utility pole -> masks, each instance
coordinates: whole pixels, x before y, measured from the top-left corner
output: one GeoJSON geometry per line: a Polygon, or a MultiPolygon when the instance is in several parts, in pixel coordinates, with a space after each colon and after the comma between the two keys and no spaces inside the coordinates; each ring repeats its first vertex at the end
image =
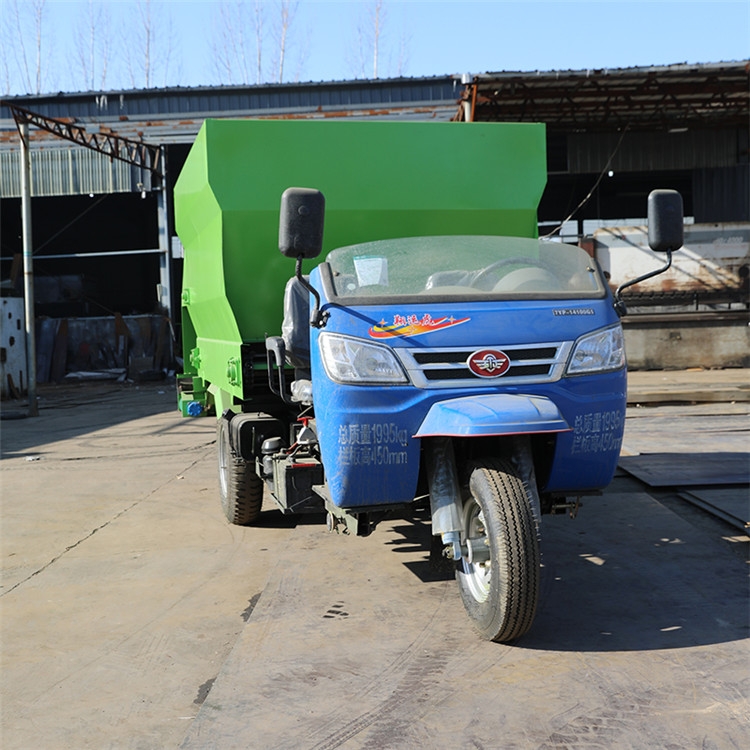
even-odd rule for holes
{"type": "Polygon", "coordinates": [[[166,157],[166,151],[162,150],[159,164],[160,172],[158,176],[161,182],[157,195],[157,220],[158,226],[159,248],[162,252],[160,256],[160,280],[158,297],[161,306],[166,310],[169,317],[173,318],[172,302],[173,296],[171,262],[171,239],[168,221],[168,194],[166,172],[167,168],[166,157]]]}
{"type": "Polygon", "coordinates": [[[27,365],[28,413],[30,417],[38,416],[38,406],[36,392],[36,357],[35,334],[33,251],[31,220],[31,160],[29,144],[29,132],[28,123],[18,123],[21,145],[21,178],[22,198],[21,202],[23,245],[24,303],[27,365]]]}

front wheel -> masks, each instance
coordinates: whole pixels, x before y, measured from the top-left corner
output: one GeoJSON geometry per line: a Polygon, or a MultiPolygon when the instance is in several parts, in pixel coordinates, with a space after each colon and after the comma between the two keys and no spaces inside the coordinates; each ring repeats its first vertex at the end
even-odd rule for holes
{"type": "Polygon", "coordinates": [[[462,545],[465,553],[458,565],[456,576],[464,606],[474,625],[485,639],[500,642],[510,641],[527,633],[533,621],[538,598],[540,569],[540,554],[534,518],[521,478],[509,459],[489,459],[482,462],[470,464],[469,471],[468,496],[464,498],[464,510],[462,528],[462,545]]]}
{"type": "Polygon", "coordinates": [[[222,508],[228,522],[239,525],[248,525],[257,520],[261,510],[263,495],[263,481],[257,476],[251,464],[234,455],[231,449],[228,421],[222,418],[218,421],[217,432],[220,496],[222,508]]]}

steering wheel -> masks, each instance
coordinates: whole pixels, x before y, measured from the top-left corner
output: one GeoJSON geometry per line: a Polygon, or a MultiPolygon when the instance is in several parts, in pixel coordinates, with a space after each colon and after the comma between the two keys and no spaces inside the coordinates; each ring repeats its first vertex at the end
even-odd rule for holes
{"type": "Polygon", "coordinates": [[[525,257],[512,257],[499,260],[491,264],[480,271],[471,283],[471,287],[482,289],[483,287],[482,282],[492,273],[498,269],[509,265],[532,266],[545,269],[546,271],[546,267],[541,261],[525,257]]]}

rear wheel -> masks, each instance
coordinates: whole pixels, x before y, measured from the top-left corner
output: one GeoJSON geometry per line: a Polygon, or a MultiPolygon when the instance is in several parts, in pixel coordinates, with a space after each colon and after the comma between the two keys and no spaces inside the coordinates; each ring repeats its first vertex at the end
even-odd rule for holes
{"type": "Polygon", "coordinates": [[[263,481],[256,474],[252,465],[232,453],[229,436],[229,424],[226,419],[219,419],[217,432],[220,496],[223,511],[230,524],[247,525],[257,520],[261,510],[263,495],[263,481]]]}
{"type": "Polygon", "coordinates": [[[521,478],[509,459],[489,459],[469,466],[468,496],[464,498],[464,510],[461,541],[466,553],[458,564],[456,576],[464,606],[475,627],[485,639],[501,642],[516,639],[528,631],[534,619],[538,597],[540,570],[540,554],[534,518],[521,478]]]}

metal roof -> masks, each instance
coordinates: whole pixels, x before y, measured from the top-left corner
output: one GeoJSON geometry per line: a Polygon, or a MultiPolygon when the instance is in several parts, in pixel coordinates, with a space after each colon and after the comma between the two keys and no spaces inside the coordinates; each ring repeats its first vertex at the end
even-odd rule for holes
{"type": "MultiPolygon", "coordinates": [[[[22,96],[7,99],[40,114],[154,143],[191,143],[205,117],[368,118],[438,120],[457,119],[546,122],[549,131],[615,131],[627,126],[632,130],[673,130],[679,128],[747,127],[750,122],[750,61],[604,69],[553,71],[506,71],[469,76],[446,76],[310,83],[129,90],[22,96]]],[[[17,135],[8,108],[0,104],[0,149],[17,148],[17,135]]],[[[50,137],[32,128],[32,138],[42,141],[50,137]]]]}
{"type": "Polygon", "coordinates": [[[460,95],[459,84],[453,75],[435,77],[340,81],[336,82],[267,84],[244,86],[174,87],[170,88],[99,91],[6,97],[8,101],[16,102],[43,114],[54,117],[105,117],[111,119],[123,116],[144,119],[156,115],[176,115],[228,111],[301,111],[358,108],[433,102],[455,101],[460,95]]]}
{"type": "MultiPolygon", "coordinates": [[[[388,119],[449,120],[454,117],[463,88],[455,77],[438,77],[316,83],[157,89],[75,93],[14,97],[8,97],[6,101],[22,106],[39,114],[106,131],[112,131],[124,137],[144,140],[153,143],[192,143],[204,119],[269,117],[280,118],[366,118],[379,117],[388,119]]],[[[18,139],[8,107],[0,105],[0,148],[17,148],[18,139]]],[[[32,128],[30,135],[36,141],[49,140],[50,136],[32,128]]]]}
{"type": "Polygon", "coordinates": [[[468,119],[476,121],[542,121],[553,131],[611,131],[627,127],[639,130],[671,130],[684,128],[747,127],[750,123],[750,61],[610,69],[539,72],[498,72],[474,76],[464,91],[464,99],[470,112],[468,119]]]}
{"type": "MultiPolygon", "coordinates": [[[[507,121],[545,122],[549,133],[601,133],[601,139],[626,127],[631,131],[684,133],[690,131],[681,142],[668,144],[693,149],[699,144],[703,156],[697,162],[693,153],[691,166],[717,166],[736,162],[736,149],[746,152],[750,119],[750,61],[614,69],[486,73],[474,76],[447,76],[251,86],[232,86],[69,93],[12,97],[8,101],[37,113],[97,131],[156,145],[192,142],[205,118],[321,118],[507,121]],[[724,131],[724,140],[706,145],[693,130],[724,131]],[[721,160],[709,155],[721,146],[721,160]],[[725,153],[727,142],[735,145],[728,157],[725,153]],[[737,129],[744,130],[739,139],[734,138],[737,129]]],[[[31,127],[32,159],[47,177],[38,179],[37,194],[67,194],[112,184],[114,190],[139,190],[145,181],[139,175],[116,172],[100,159],[70,156],[66,151],[42,160],[39,150],[62,149],[62,141],[41,130],[31,127]],[[93,182],[78,175],[84,171],[98,175],[93,182]],[[57,165],[72,164],[65,174],[57,165]]],[[[0,153],[19,150],[18,134],[8,107],[0,104],[0,153]]],[[[14,160],[0,161],[0,192],[5,198],[16,194],[14,160]]],[[[594,148],[587,140],[582,149],[594,148]]],[[[625,148],[618,158],[628,157],[625,148]]]]}

